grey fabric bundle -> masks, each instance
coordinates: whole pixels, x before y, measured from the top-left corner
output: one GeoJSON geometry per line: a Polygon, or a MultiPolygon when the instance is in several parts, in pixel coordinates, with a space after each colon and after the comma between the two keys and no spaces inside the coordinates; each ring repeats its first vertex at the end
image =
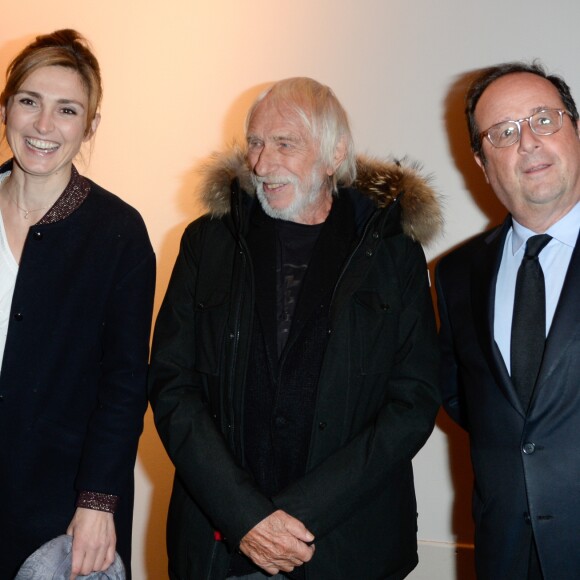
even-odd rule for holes
{"type": "MultiPolygon", "coordinates": [[[[72,560],[72,536],[62,535],[46,543],[28,557],[20,569],[14,580],[70,580],[72,560]]],[[[111,566],[104,572],[94,572],[88,575],[77,576],[78,580],[125,580],[125,570],[121,559],[117,553],[115,560],[111,566]]]]}

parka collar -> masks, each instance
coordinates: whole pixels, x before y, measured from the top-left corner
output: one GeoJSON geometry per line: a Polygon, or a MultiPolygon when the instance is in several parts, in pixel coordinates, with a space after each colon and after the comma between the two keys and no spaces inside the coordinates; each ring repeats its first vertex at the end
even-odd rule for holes
{"type": "MultiPolygon", "coordinates": [[[[351,187],[372,202],[377,209],[389,208],[396,200],[400,200],[401,212],[401,225],[405,233],[415,240],[423,244],[427,244],[435,239],[442,231],[443,219],[438,196],[429,183],[429,179],[421,175],[419,165],[396,161],[384,161],[362,155],[357,157],[357,179],[351,187]]],[[[242,147],[236,144],[224,152],[214,153],[201,169],[202,177],[199,187],[199,195],[212,217],[219,218],[232,212],[232,184],[236,179],[240,189],[254,197],[255,191],[242,147]]]]}

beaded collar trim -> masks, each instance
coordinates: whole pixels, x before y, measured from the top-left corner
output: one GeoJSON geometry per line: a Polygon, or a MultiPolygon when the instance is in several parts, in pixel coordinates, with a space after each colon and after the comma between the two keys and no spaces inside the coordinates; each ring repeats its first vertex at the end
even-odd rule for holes
{"type": "MultiPolygon", "coordinates": [[[[51,224],[65,219],[71,215],[85,200],[90,193],[91,185],[89,180],[79,174],[74,165],[72,165],[70,181],[60,196],[36,225],[51,224]]],[[[13,160],[10,160],[0,166],[0,175],[4,173],[12,170],[13,160]]]]}

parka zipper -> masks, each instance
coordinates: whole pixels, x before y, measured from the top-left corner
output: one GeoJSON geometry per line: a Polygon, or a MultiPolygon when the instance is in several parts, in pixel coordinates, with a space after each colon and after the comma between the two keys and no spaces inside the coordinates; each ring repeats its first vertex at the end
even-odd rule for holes
{"type": "MultiPolygon", "coordinates": [[[[249,256],[249,250],[241,233],[242,227],[242,199],[239,193],[239,183],[236,179],[232,187],[232,217],[235,233],[236,246],[240,256],[241,263],[239,269],[238,283],[239,292],[235,308],[233,331],[232,358],[230,362],[228,393],[229,406],[228,411],[229,430],[231,444],[235,454],[244,462],[243,443],[240,432],[239,442],[236,443],[237,422],[235,416],[237,402],[234,398],[237,368],[237,361],[239,354],[240,334],[242,310],[246,294],[246,284],[249,256]]],[[[254,295],[253,283],[253,274],[250,278],[250,296],[254,295]]],[[[251,333],[252,321],[250,316],[249,332],[251,333]]],[[[243,401],[243,391],[239,395],[243,401]]],[[[243,379],[245,383],[245,369],[243,379]]]]}
{"type": "Polygon", "coordinates": [[[245,282],[247,266],[247,253],[242,240],[238,237],[237,244],[241,262],[239,275],[240,285],[239,283],[240,290],[237,299],[234,318],[232,356],[229,378],[228,393],[228,398],[230,407],[229,418],[230,423],[228,426],[230,431],[232,446],[236,445],[234,434],[237,427],[235,419],[235,412],[231,412],[235,409],[234,392],[234,386],[236,378],[237,362],[240,338],[240,323],[242,306],[244,302],[245,292],[245,282]]]}

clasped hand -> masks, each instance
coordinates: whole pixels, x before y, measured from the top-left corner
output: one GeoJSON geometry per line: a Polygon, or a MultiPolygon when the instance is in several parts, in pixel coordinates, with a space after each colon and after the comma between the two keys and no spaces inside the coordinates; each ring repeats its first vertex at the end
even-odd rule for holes
{"type": "Polygon", "coordinates": [[[281,572],[288,572],[310,560],[314,554],[315,546],[307,544],[314,540],[314,536],[300,521],[281,510],[277,510],[252,528],[242,539],[240,543],[240,550],[258,566],[268,573],[273,575],[281,572]]]}

